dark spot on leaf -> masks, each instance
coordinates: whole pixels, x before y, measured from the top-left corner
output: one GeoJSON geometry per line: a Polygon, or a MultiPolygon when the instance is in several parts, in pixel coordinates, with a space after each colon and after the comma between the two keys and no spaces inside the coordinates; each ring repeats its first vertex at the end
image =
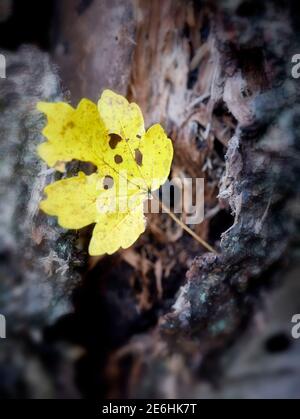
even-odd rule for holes
{"type": "Polygon", "coordinates": [[[71,129],[75,127],[75,125],[73,121],[70,121],[66,123],[67,124],[63,126],[61,133],[61,135],[64,135],[65,134],[67,129],[71,129]]]}
{"type": "Polygon", "coordinates": [[[115,163],[119,164],[123,162],[123,160],[122,156],[118,155],[115,155],[114,158],[115,163]]]}
{"type": "Polygon", "coordinates": [[[115,149],[117,145],[121,140],[122,142],[122,137],[121,137],[117,134],[112,133],[112,134],[109,135],[110,139],[109,141],[109,145],[111,149],[115,149]]]}
{"type": "Polygon", "coordinates": [[[136,137],[140,139],[141,139],[141,135],[137,134],[136,137]]]}
{"type": "Polygon", "coordinates": [[[75,125],[73,121],[69,121],[66,125],[66,128],[74,128],[75,125]]]}
{"type": "Polygon", "coordinates": [[[108,175],[104,177],[103,182],[103,186],[105,190],[111,189],[113,187],[114,183],[114,181],[112,177],[108,175]]]}
{"type": "Polygon", "coordinates": [[[137,165],[142,166],[143,155],[142,154],[140,150],[139,149],[135,149],[135,160],[137,164],[137,165]]]}

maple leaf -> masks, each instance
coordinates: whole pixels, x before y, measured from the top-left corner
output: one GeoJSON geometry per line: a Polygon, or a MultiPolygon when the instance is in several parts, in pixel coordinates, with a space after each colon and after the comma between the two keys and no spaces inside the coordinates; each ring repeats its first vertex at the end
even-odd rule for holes
{"type": "Polygon", "coordinates": [[[89,247],[90,255],[112,254],[120,248],[129,248],[145,230],[144,201],[167,180],[173,157],[173,146],[163,129],[158,123],[145,131],[143,118],[140,108],[134,103],[130,103],[123,97],[105,89],[97,105],[87,99],[82,99],[76,109],[65,103],[38,103],[37,108],[47,116],[48,122],[42,133],[48,139],[38,147],[38,154],[51,167],[59,168],[62,162],[68,162],[74,159],[93,163],[97,168],[97,172],[88,176],[81,172],[77,176],[60,180],[44,188],[47,198],[40,203],[41,209],[48,214],[58,217],[58,222],[63,228],[78,229],[96,222],[89,247]]]}

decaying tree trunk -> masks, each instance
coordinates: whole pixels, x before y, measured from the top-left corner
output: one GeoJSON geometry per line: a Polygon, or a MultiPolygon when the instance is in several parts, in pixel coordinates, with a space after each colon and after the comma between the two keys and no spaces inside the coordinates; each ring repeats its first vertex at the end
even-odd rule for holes
{"type": "MultiPolygon", "coordinates": [[[[260,326],[251,319],[265,316],[270,310],[261,308],[261,302],[276,301],[276,294],[266,291],[263,300],[260,291],[274,279],[274,272],[285,272],[280,262],[291,254],[289,245],[296,229],[295,198],[298,192],[300,127],[299,82],[291,77],[291,58],[300,42],[293,0],[281,5],[277,1],[249,3],[245,0],[202,1],[170,0],[109,0],[86,2],[67,1],[59,3],[55,45],[52,55],[68,99],[75,105],[82,96],[97,100],[103,88],[112,88],[141,105],[147,126],[160,121],[174,142],[175,155],[171,176],[205,178],[205,221],[194,228],[196,232],[215,246],[220,254],[208,254],[174,225],[165,214],[148,215],[148,230],[133,247],[109,257],[90,259],[80,285],[74,285],[72,313],[61,317],[48,331],[46,344],[55,345],[63,338],[85,350],[75,365],[76,383],[83,394],[88,396],[157,397],[192,397],[230,395],[238,390],[230,381],[233,376],[246,381],[243,397],[255,394],[255,386],[247,386],[249,371],[245,373],[243,359],[227,364],[224,355],[243,351],[253,337],[250,332],[242,333],[249,322],[261,339],[289,317],[287,312],[267,326],[260,326]],[[215,392],[211,383],[221,383],[219,373],[224,375],[225,392],[215,392]]],[[[61,242],[69,246],[60,257],[51,238],[43,251],[72,265],[78,256],[78,239],[71,252],[71,234],[61,242]]],[[[55,235],[53,241],[62,233],[47,218],[34,222],[37,240],[46,224],[55,235]]],[[[55,99],[60,94],[56,89],[34,92],[34,98],[55,99]]],[[[276,382],[277,370],[270,364],[266,383],[276,382]]],[[[90,233],[88,229],[80,235],[82,247],[90,233]]],[[[287,296],[294,281],[284,283],[287,296]]],[[[32,124],[36,133],[42,122],[36,120],[32,124]]],[[[292,377],[293,383],[300,383],[297,370],[292,377]]],[[[64,272],[62,282],[69,281],[69,275],[64,272]]],[[[16,120],[25,121],[17,115],[16,120]]]]}
{"type": "MultiPolygon", "coordinates": [[[[295,181],[299,156],[295,152],[299,138],[298,85],[291,79],[289,63],[296,45],[297,35],[292,2],[283,8],[272,2],[264,5],[258,2],[251,6],[245,1],[206,2],[171,0],[151,2],[140,0],[134,2],[94,3],[79,16],[74,12],[72,23],[62,28],[61,42],[69,46],[69,50],[58,59],[61,64],[70,63],[69,54],[73,57],[73,63],[83,61],[85,65],[75,65],[70,84],[80,86],[71,100],[92,90],[92,96],[106,86],[123,92],[142,106],[147,126],[158,121],[166,127],[176,147],[172,176],[205,177],[206,220],[195,230],[204,237],[215,239],[217,244],[221,234],[220,256],[209,254],[192,258],[204,252],[187,237],[175,236],[174,241],[168,237],[167,226],[160,228],[155,217],[149,217],[149,237],[141,239],[132,251],[123,252],[114,264],[129,264],[135,269],[112,281],[114,274],[107,275],[105,302],[114,309],[108,316],[123,315],[131,305],[143,310],[139,317],[132,314],[120,324],[129,328],[127,335],[114,342],[109,351],[109,366],[104,375],[114,388],[110,394],[150,395],[142,390],[146,371],[155,395],[164,394],[163,385],[175,363],[182,376],[187,375],[193,383],[198,370],[217,349],[223,349],[238,335],[258,300],[253,295],[264,281],[264,273],[284,255],[294,226],[289,210],[297,185],[295,181]],[[131,296],[126,303],[109,295],[111,289],[115,292],[119,289],[131,296]],[[123,374],[131,386],[129,390],[115,389],[123,374]],[[142,337],[131,330],[133,324],[143,321],[151,324],[141,327],[142,337]],[[141,293],[131,293],[132,281],[142,287],[141,293]],[[175,255],[177,261],[171,268],[164,269],[175,255]],[[74,48],[79,38],[84,51],[74,48]],[[82,28],[93,25],[87,36],[82,28]],[[100,20],[106,22],[104,26],[96,24],[100,20]],[[165,250],[157,250],[163,242],[165,250]],[[183,272],[189,267],[185,281],[183,272]],[[128,276],[131,284],[125,286],[128,276]],[[118,350],[111,355],[114,346],[118,350]]],[[[69,77],[65,71],[65,81],[68,87],[69,77]]],[[[112,319],[112,327],[121,327],[112,319]]],[[[120,275],[120,267],[115,269],[115,275],[120,275]]],[[[100,266],[113,262],[99,261],[100,266]]],[[[61,16],[67,16],[68,6],[61,16]]],[[[182,395],[175,390],[174,396],[182,395]]]]}

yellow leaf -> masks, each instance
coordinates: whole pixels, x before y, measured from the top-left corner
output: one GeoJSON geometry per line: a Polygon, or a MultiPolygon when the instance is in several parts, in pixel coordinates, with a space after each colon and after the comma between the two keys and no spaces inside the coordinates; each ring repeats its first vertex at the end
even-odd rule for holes
{"type": "Polygon", "coordinates": [[[135,207],[123,213],[115,212],[117,213],[107,213],[103,214],[98,217],[98,222],[95,226],[89,248],[89,255],[100,255],[105,253],[112,254],[118,250],[121,247],[125,249],[131,246],[145,229],[145,220],[143,212],[143,200],[141,199],[139,204],[135,207]]]}
{"type": "Polygon", "coordinates": [[[87,99],[82,99],[76,109],[72,108],[69,104],[61,102],[55,103],[50,103],[40,102],[36,105],[39,110],[47,115],[48,123],[44,129],[42,134],[49,140],[41,144],[38,148],[38,152],[41,158],[51,167],[55,166],[57,162],[67,162],[74,159],[93,163],[95,165],[99,165],[99,160],[101,148],[101,143],[106,137],[106,131],[103,123],[98,114],[97,106],[92,102],[87,99]]]}
{"type": "Polygon", "coordinates": [[[171,140],[168,139],[162,127],[158,124],[157,124],[150,127],[134,150],[139,150],[142,163],[140,167],[142,175],[151,191],[158,189],[161,185],[165,183],[169,175],[173,156],[173,146],[171,140]]]}
{"type": "Polygon", "coordinates": [[[48,214],[57,216],[59,224],[63,227],[77,229],[96,222],[89,249],[90,255],[111,254],[121,247],[126,248],[133,244],[145,229],[143,210],[143,204],[149,193],[160,187],[168,177],[173,156],[173,146],[160,125],[156,124],[145,132],[143,117],[139,107],[133,103],[129,104],[125,98],[105,89],[98,103],[98,107],[87,99],[83,99],[75,110],[66,103],[39,103],[37,108],[47,115],[48,123],[43,131],[48,140],[39,146],[38,153],[50,166],[55,167],[73,159],[90,162],[97,166],[97,172],[89,176],[80,173],[77,177],[61,180],[45,187],[47,198],[41,202],[41,209],[48,214]]]}
{"type": "Polygon", "coordinates": [[[102,94],[100,99],[98,102],[98,106],[99,112],[109,133],[114,133],[119,135],[125,139],[134,139],[137,135],[141,135],[145,132],[143,115],[139,107],[134,103],[129,104],[129,102],[124,97],[106,89],[102,94]]]}
{"type": "Polygon", "coordinates": [[[98,109],[105,126],[109,134],[108,142],[104,142],[103,151],[105,158],[105,162],[116,171],[127,170],[128,179],[137,184],[143,189],[154,191],[165,182],[169,174],[173,155],[173,148],[172,141],[168,139],[162,127],[158,124],[154,125],[145,133],[143,117],[140,108],[134,103],[129,104],[125,98],[109,90],[105,90],[98,102],[98,109]]]}
{"type": "Polygon", "coordinates": [[[97,215],[96,201],[98,196],[97,186],[97,182],[99,182],[99,177],[95,174],[88,176],[80,172],[79,175],[75,177],[61,180],[47,186],[44,191],[48,198],[40,203],[41,209],[48,214],[58,216],[58,222],[62,227],[70,229],[79,229],[90,224],[95,222],[97,215]]]}

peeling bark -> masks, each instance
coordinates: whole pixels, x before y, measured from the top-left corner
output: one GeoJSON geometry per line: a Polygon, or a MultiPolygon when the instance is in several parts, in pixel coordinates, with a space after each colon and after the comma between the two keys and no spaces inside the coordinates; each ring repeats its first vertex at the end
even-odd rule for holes
{"type": "MultiPolygon", "coordinates": [[[[238,31],[240,21],[236,16],[222,15],[222,19],[231,30],[227,32],[224,24],[216,28],[216,37],[220,54],[219,61],[226,62],[231,58],[231,72],[226,74],[226,66],[222,81],[223,91],[218,100],[223,100],[238,123],[234,136],[229,140],[226,156],[226,170],[220,182],[219,199],[229,203],[234,219],[232,227],[222,234],[220,258],[208,255],[196,259],[187,275],[187,282],[182,289],[173,313],[166,317],[164,328],[170,327],[175,336],[181,329],[192,337],[208,339],[208,347],[210,351],[214,346],[210,339],[216,340],[218,346],[220,336],[232,338],[232,333],[237,331],[250,308],[247,302],[249,289],[254,279],[260,276],[285,253],[291,234],[295,229],[295,224],[289,210],[291,200],[295,199],[298,189],[296,178],[298,171],[298,156],[291,151],[299,148],[299,105],[299,89],[287,74],[279,79],[278,74],[283,75],[287,61],[292,55],[291,45],[295,42],[293,31],[287,28],[289,35],[282,41],[280,29],[271,42],[265,43],[263,36],[272,25],[272,20],[276,17],[271,13],[256,19],[257,31],[248,30],[248,37],[238,31]],[[286,50],[286,57],[282,57],[282,49],[286,50]],[[230,41],[230,49],[225,47],[230,41]],[[275,100],[278,95],[282,100],[275,100]],[[204,336],[198,331],[204,331],[204,336]]],[[[288,21],[284,14],[278,21],[278,26],[283,31],[288,21]]],[[[244,17],[240,19],[246,26],[251,24],[244,17]]]]}

